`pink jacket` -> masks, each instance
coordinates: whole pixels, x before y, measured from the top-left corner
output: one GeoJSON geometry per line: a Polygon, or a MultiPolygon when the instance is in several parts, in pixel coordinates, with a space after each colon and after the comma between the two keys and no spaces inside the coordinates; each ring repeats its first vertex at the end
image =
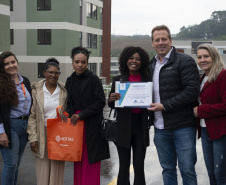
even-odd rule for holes
{"type": "MultiPolygon", "coordinates": [[[[226,71],[224,68],[213,83],[206,82],[200,93],[200,100],[202,104],[198,108],[198,114],[200,119],[204,118],[206,124],[207,130],[211,140],[214,140],[220,138],[221,136],[226,134],[226,71]]],[[[205,75],[203,75],[201,79],[201,81],[202,81],[205,75]]]]}

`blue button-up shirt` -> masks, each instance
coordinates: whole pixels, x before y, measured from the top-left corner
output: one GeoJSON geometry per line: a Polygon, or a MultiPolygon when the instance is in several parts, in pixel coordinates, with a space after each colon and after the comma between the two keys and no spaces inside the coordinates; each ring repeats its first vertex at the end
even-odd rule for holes
{"type": "MultiPolygon", "coordinates": [[[[23,77],[22,76],[18,74],[19,78],[19,83],[16,83],[15,82],[17,91],[19,103],[17,106],[13,106],[11,107],[10,118],[17,118],[17,117],[29,115],[30,108],[31,104],[31,97],[25,85],[26,99],[22,88],[23,77]]],[[[3,123],[0,123],[0,134],[5,132],[3,123]]]]}

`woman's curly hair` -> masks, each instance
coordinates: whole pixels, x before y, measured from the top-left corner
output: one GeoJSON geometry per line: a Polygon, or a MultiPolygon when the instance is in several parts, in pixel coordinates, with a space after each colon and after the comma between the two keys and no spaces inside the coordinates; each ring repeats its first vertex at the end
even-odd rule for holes
{"type": "Polygon", "coordinates": [[[128,75],[129,77],[129,69],[127,65],[127,62],[131,56],[135,53],[138,53],[140,55],[141,61],[141,66],[139,70],[142,77],[143,75],[146,79],[148,76],[149,70],[148,66],[149,60],[149,56],[147,52],[143,49],[141,47],[129,46],[128,46],[124,48],[120,55],[118,59],[119,63],[119,69],[121,74],[124,75],[128,75]]]}
{"type": "Polygon", "coordinates": [[[10,104],[16,106],[17,106],[19,102],[18,101],[18,97],[17,90],[15,84],[12,79],[11,79],[9,74],[5,73],[4,66],[4,60],[10,56],[14,56],[15,60],[16,58],[17,63],[18,61],[14,53],[8,51],[0,54],[0,103],[5,103],[10,104]]]}

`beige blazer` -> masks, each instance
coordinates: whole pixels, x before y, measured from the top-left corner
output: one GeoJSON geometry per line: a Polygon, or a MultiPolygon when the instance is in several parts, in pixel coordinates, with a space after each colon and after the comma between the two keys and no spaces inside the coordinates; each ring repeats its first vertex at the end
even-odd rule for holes
{"type": "MultiPolygon", "coordinates": [[[[44,155],[46,137],[45,134],[44,114],[44,99],[43,86],[45,82],[45,80],[43,80],[36,83],[35,81],[32,85],[32,93],[33,103],[31,109],[31,113],[29,117],[27,131],[28,135],[29,133],[28,139],[30,143],[37,141],[38,141],[38,152],[36,153],[33,152],[36,156],[43,159],[44,155]]],[[[67,92],[65,88],[64,89],[64,84],[60,81],[57,82],[60,88],[60,100],[59,105],[61,105],[65,110],[66,106],[67,92]]]]}

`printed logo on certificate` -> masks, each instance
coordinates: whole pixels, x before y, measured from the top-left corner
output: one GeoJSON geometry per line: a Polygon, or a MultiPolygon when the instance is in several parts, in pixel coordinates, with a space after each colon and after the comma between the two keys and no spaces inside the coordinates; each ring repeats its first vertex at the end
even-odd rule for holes
{"type": "Polygon", "coordinates": [[[134,107],[143,108],[150,107],[150,105],[152,102],[152,82],[129,82],[121,83],[118,81],[116,81],[115,86],[115,92],[120,93],[122,98],[116,101],[115,102],[115,107],[121,107],[121,108],[125,107],[136,108],[134,107]]]}
{"type": "Polygon", "coordinates": [[[126,90],[126,84],[120,84],[120,90],[126,90]]]}

